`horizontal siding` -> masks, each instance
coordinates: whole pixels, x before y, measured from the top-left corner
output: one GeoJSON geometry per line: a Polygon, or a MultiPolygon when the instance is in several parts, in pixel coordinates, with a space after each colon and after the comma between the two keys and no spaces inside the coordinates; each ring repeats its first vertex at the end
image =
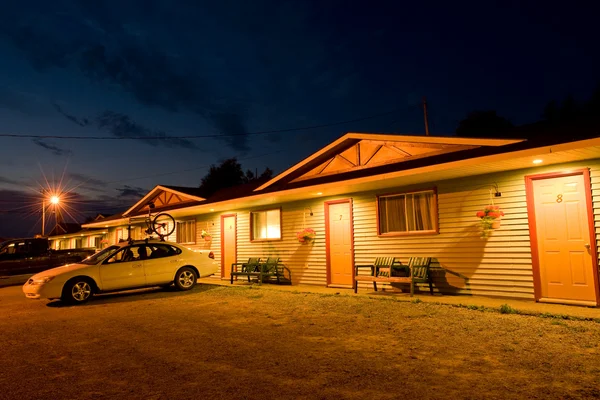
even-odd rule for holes
{"type": "MultiPolygon", "coordinates": [[[[405,264],[411,256],[425,256],[434,258],[432,273],[436,290],[447,293],[533,299],[534,295],[531,249],[524,176],[584,167],[590,168],[595,225],[600,229],[600,160],[589,161],[476,176],[460,179],[423,183],[424,188],[436,187],[438,192],[439,234],[391,237],[377,237],[376,198],[378,194],[401,192],[404,188],[391,188],[382,186],[381,190],[329,198],[325,197],[273,206],[282,208],[282,240],[250,242],[250,209],[229,210],[223,214],[235,214],[237,218],[237,262],[246,262],[248,258],[278,256],[292,272],[293,284],[327,285],[324,202],[346,197],[353,200],[355,263],[370,264],[377,256],[395,256],[405,264]],[[487,238],[481,238],[476,213],[492,201],[504,211],[501,226],[487,238]],[[297,242],[296,233],[305,227],[315,229],[317,236],[313,243],[304,244],[297,242]],[[490,198],[495,184],[503,196],[490,198]],[[308,215],[311,208],[314,216],[308,215]]],[[[196,215],[196,244],[186,245],[195,249],[214,251],[217,261],[221,260],[220,238],[221,232],[220,220],[222,213],[196,215]],[[200,235],[203,229],[211,233],[213,240],[206,242],[200,235]]],[[[110,228],[108,235],[112,243],[115,237],[115,228],[110,228]]],[[[596,228],[596,244],[600,247],[600,230],[596,228]]],[[[361,283],[364,288],[369,284],[361,283]]],[[[176,232],[171,238],[176,239],[176,232]]]]}
{"type": "Polygon", "coordinates": [[[237,250],[237,262],[247,261],[251,257],[280,257],[282,261],[291,271],[293,284],[305,284],[326,285],[325,225],[324,220],[324,207],[321,201],[310,200],[300,202],[288,203],[281,205],[282,231],[282,240],[264,241],[250,241],[250,216],[251,210],[242,210],[237,212],[238,233],[237,250]],[[311,243],[300,243],[295,235],[304,228],[313,228],[316,233],[316,239],[311,243]],[[309,215],[312,208],[313,216],[309,215]]]}
{"type": "MultiPolygon", "coordinates": [[[[510,297],[534,299],[532,260],[524,176],[530,174],[536,174],[570,168],[590,167],[595,224],[600,227],[600,165],[598,160],[571,164],[485,175],[433,183],[438,192],[439,234],[407,237],[377,237],[375,192],[354,195],[355,239],[355,255],[357,263],[371,263],[376,256],[397,256],[406,264],[410,256],[427,256],[435,258],[432,273],[436,286],[446,293],[510,297]],[[495,230],[489,238],[481,238],[476,213],[492,201],[505,212],[499,229],[495,230]],[[494,184],[498,185],[502,197],[490,197],[494,192],[494,184]]],[[[600,246],[600,238],[596,232],[596,243],[600,246]]]]}

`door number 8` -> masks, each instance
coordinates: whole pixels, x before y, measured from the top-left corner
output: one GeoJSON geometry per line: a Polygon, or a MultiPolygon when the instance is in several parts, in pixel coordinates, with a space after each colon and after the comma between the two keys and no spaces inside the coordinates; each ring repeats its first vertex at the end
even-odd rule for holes
{"type": "Polygon", "coordinates": [[[561,203],[563,200],[563,196],[562,194],[558,194],[556,200],[557,203],[561,203]]]}

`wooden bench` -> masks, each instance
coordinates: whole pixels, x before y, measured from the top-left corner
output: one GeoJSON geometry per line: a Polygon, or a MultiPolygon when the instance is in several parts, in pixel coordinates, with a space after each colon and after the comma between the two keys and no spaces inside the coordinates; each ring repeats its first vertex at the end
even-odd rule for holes
{"type": "Polygon", "coordinates": [[[250,280],[250,276],[258,276],[260,269],[260,258],[249,258],[248,262],[244,263],[232,263],[231,268],[230,283],[233,284],[234,276],[247,276],[249,282],[250,280]],[[240,267],[240,271],[237,270],[238,267],[240,267]]]}
{"type": "Polygon", "coordinates": [[[267,281],[274,277],[277,284],[287,283],[291,284],[291,271],[286,266],[282,264],[280,258],[276,257],[269,257],[265,262],[261,262],[259,258],[251,259],[246,263],[233,263],[231,267],[231,284],[233,284],[233,276],[247,276],[249,282],[251,276],[256,276],[259,284],[267,281]],[[237,271],[237,266],[241,266],[241,270],[237,271]],[[287,277],[285,276],[287,271],[287,277]]]}
{"type": "Polygon", "coordinates": [[[372,282],[375,291],[377,291],[377,282],[386,283],[406,283],[410,284],[410,292],[411,298],[414,294],[414,283],[428,282],[430,291],[433,296],[432,280],[429,273],[429,269],[431,258],[427,257],[411,257],[408,264],[409,276],[393,276],[394,267],[403,265],[397,263],[395,257],[378,257],[372,265],[355,265],[354,292],[357,293],[358,283],[360,281],[372,282]],[[370,275],[359,275],[359,268],[370,268],[370,275]]]}

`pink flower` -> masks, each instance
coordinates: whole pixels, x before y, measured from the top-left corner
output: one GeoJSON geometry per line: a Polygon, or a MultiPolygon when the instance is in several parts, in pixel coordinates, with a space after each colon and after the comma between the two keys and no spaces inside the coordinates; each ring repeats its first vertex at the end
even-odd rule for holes
{"type": "Polygon", "coordinates": [[[483,211],[478,211],[476,214],[477,217],[482,218],[489,218],[494,219],[499,218],[505,215],[503,211],[501,211],[499,206],[493,205],[487,205],[484,209],[483,211]]]}

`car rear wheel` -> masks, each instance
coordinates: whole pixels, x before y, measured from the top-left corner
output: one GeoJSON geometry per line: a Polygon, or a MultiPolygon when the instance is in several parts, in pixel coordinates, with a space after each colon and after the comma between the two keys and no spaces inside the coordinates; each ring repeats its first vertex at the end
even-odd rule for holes
{"type": "Polygon", "coordinates": [[[195,272],[192,268],[188,267],[183,267],[177,271],[174,281],[175,287],[179,290],[189,290],[191,289],[196,285],[197,277],[195,272]]]}
{"type": "Polygon", "coordinates": [[[61,298],[61,300],[67,303],[74,304],[82,304],[88,301],[93,295],[93,288],[92,284],[89,279],[83,278],[77,278],[70,281],[65,284],[61,298]]]}

